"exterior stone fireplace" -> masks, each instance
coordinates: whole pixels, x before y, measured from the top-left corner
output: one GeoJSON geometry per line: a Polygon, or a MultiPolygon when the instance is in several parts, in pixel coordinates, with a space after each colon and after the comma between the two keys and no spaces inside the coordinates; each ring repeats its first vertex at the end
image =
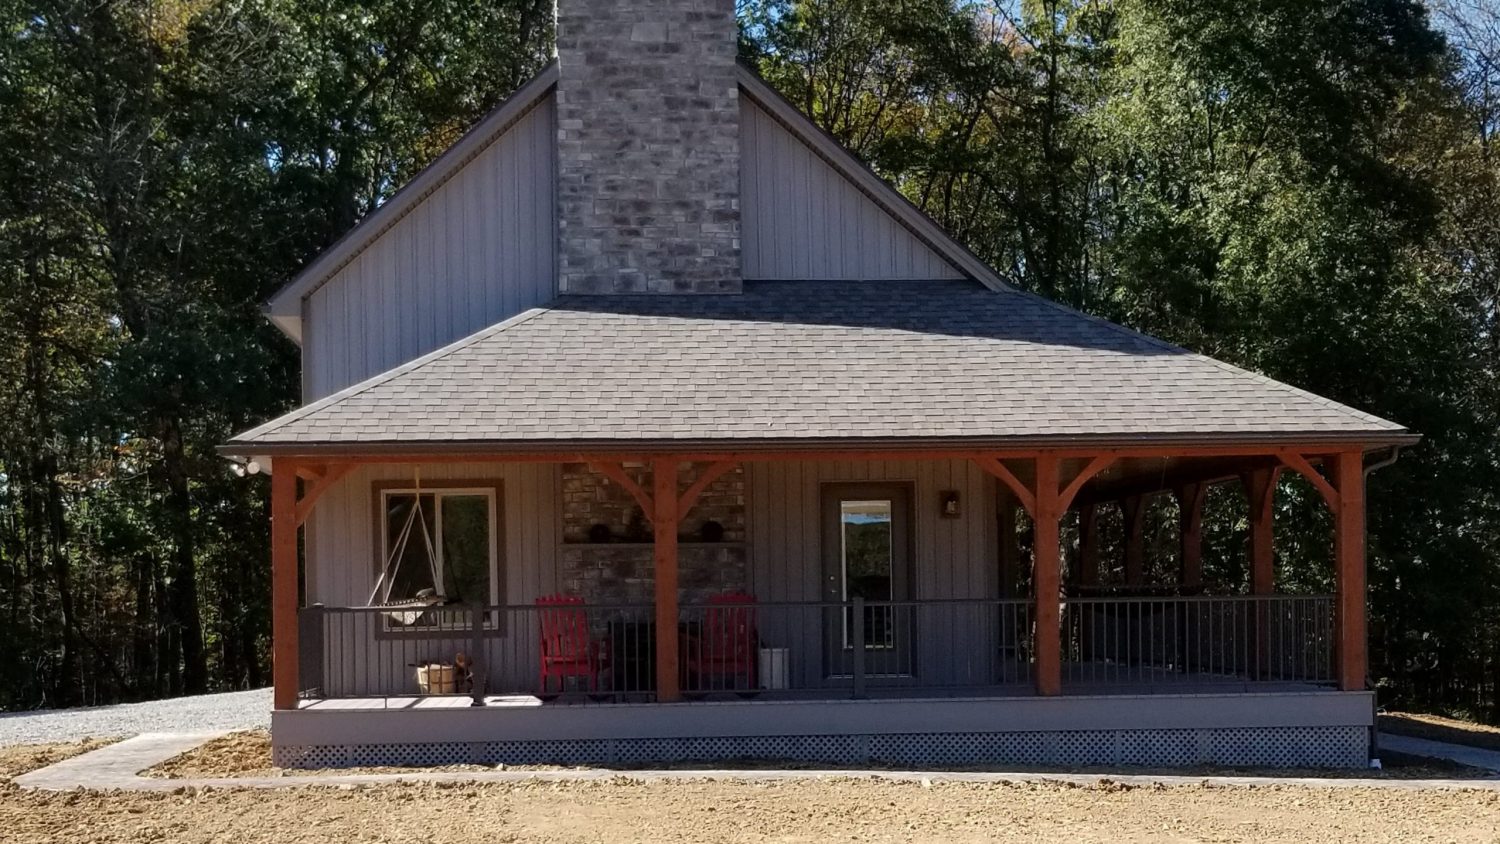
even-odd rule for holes
{"type": "MultiPolygon", "coordinates": [[[[648,604],[653,600],[654,567],[651,525],[630,492],[584,463],[570,463],[562,465],[563,543],[559,560],[561,589],[598,605],[648,604]]],[[[707,486],[680,534],[679,576],[684,604],[703,602],[714,593],[750,589],[748,557],[746,550],[745,481],[743,468],[734,469],[707,486]]],[[[651,488],[651,469],[648,465],[625,463],[623,470],[645,489],[651,488]]],[[[691,483],[703,467],[684,468],[684,483],[691,483]]]]}

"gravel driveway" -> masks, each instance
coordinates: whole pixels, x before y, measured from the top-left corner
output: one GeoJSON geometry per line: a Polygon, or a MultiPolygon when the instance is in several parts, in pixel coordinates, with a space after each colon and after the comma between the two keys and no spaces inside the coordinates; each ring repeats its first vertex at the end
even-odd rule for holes
{"type": "Polygon", "coordinates": [[[268,727],[273,698],[270,688],[250,691],[188,697],[132,704],[0,714],[0,746],[8,745],[75,741],[87,737],[122,737],[148,732],[190,732],[268,727]]]}

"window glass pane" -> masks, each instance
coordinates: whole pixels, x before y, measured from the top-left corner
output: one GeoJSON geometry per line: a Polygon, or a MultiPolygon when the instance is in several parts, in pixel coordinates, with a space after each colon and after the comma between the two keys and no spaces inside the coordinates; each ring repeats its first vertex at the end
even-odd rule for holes
{"type": "Polygon", "coordinates": [[[396,554],[399,559],[394,565],[390,595],[391,600],[403,600],[435,594],[435,586],[432,573],[434,568],[423,529],[424,522],[427,536],[435,537],[435,503],[433,494],[421,495],[421,518],[412,518],[417,496],[409,493],[387,495],[386,500],[386,555],[396,554]]]}
{"type": "Polygon", "coordinates": [[[450,600],[471,604],[487,604],[491,601],[490,500],[487,495],[444,495],[442,505],[442,518],[443,566],[446,594],[450,600]]]}

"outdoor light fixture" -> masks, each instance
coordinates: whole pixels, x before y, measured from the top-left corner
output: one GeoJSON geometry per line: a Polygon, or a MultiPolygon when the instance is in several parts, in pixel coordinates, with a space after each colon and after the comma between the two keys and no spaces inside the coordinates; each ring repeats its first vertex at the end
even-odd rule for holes
{"type": "Polygon", "coordinates": [[[955,490],[944,490],[940,492],[941,504],[940,513],[943,518],[957,518],[961,516],[961,505],[959,492],[955,490]]]}

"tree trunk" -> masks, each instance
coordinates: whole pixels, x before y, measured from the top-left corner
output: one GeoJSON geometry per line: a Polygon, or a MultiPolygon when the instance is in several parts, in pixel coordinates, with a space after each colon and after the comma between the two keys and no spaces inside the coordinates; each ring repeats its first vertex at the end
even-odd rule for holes
{"type": "Polygon", "coordinates": [[[182,662],[182,683],[180,691],[187,694],[200,694],[207,690],[207,668],[197,583],[195,536],[186,457],[180,423],[176,418],[163,419],[162,430],[163,459],[167,488],[166,505],[169,528],[174,547],[170,596],[171,619],[179,640],[182,662]]]}
{"type": "Polygon", "coordinates": [[[79,703],[82,689],[82,676],[79,670],[78,623],[73,595],[70,558],[67,549],[67,526],[55,454],[48,453],[40,461],[38,478],[45,486],[45,505],[48,533],[48,554],[56,588],[62,624],[62,646],[55,683],[55,698],[58,705],[69,706],[79,703]]]}
{"type": "Polygon", "coordinates": [[[156,642],[155,649],[156,671],[156,694],[175,694],[180,692],[180,650],[167,599],[167,589],[162,567],[158,561],[153,560],[152,567],[153,586],[152,591],[156,622],[156,642]]]}
{"type": "Polygon", "coordinates": [[[152,600],[154,585],[153,565],[150,556],[144,554],[137,557],[134,566],[135,607],[132,648],[133,656],[132,675],[133,697],[139,701],[154,698],[158,693],[157,661],[155,657],[154,624],[155,615],[152,600]]]}

